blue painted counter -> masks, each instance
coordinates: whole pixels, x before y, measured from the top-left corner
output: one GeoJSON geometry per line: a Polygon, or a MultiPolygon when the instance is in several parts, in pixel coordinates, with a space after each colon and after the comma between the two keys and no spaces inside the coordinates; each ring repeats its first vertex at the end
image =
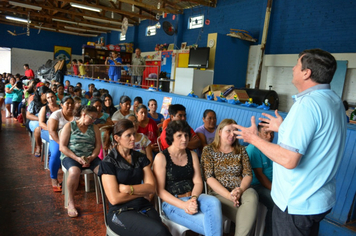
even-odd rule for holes
{"type": "MultiPolygon", "coordinates": [[[[202,119],[203,112],[207,109],[211,109],[215,111],[217,115],[217,122],[219,123],[225,118],[232,118],[239,124],[245,126],[250,126],[250,122],[251,116],[255,116],[257,120],[263,113],[267,113],[274,115],[274,111],[265,111],[260,109],[243,107],[241,106],[195,98],[162,92],[153,92],[138,88],[133,88],[128,86],[88,79],[81,79],[77,77],[65,76],[65,80],[70,80],[71,84],[75,86],[78,81],[82,83],[84,89],[88,89],[89,83],[94,83],[97,89],[103,88],[107,89],[112,96],[115,104],[119,104],[119,100],[122,95],[128,95],[132,100],[137,96],[141,96],[145,105],[151,97],[157,100],[158,110],[162,105],[163,97],[172,97],[172,104],[182,104],[186,107],[187,115],[187,121],[193,129],[203,124],[202,119]]],[[[323,221],[320,228],[320,235],[335,235],[331,232],[344,235],[352,235],[353,231],[348,230],[343,227],[348,221],[348,216],[355,196],[356,188],[355,182],[356,176],[355,168],[356,166],[356,125],[348,125],[346,145],[342,161],[336,177],[337,187],[337,202],[331,213],[327,216],[327,220],[323,221]],[[345,229],[347,231],[341,231],[345,229]]],[[[280,113],[282,117],[286,117],[287,113],[280,113]]],[[[277,133],[273,142],[277,141],[277,133]]]]}

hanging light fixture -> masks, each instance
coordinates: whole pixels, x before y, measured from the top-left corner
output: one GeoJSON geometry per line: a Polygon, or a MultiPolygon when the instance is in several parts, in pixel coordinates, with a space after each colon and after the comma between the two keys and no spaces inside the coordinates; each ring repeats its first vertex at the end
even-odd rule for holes
{"type": "Polygon", "coordinates": [[[27,19],[17,18],[19,17],[6,16],[6,19],[20,22],[25,23],[31,23],[31,21],[27,19]]]}
{"type": "Polygon", "coordinates": [[[101,12],[102,10],[102,9],[95,7],[84,5],[70,2],[71,7],[74,7],[82,9],[87,10],[98,12],[101,12]]]}

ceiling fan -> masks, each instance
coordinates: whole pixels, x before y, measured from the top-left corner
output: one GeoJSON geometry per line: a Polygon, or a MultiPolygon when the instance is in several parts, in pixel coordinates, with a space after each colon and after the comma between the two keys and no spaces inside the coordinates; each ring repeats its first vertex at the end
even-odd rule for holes
{"type": "Polygon", "coordinates": [[[13,36],[17,36],[25,34],[27,34],[27,32],[17,34],[15,29],[13,32],[9,30],[6,31],[13,36]]]}

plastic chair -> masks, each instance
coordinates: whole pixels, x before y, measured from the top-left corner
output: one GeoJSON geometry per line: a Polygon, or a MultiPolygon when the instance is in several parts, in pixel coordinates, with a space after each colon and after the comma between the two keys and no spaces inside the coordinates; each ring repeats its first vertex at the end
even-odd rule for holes
{"type": "Polygon", "coordinates": [[[42,139],[42,146],[41,161],[45,160],[44,161],[44,169],[49,169],[48,163],[49,157],[49,142],[45,141],[47,140],[42,139]]]}
{"type": "Polygon", "coordinates": [[[34,154],[35,152],[35,146],[36,144],[34,132],[30,132],[31,142],[31,153],[34,154]]]}
{"type": "Polygon", "coordinates": [[[162,150],[161,145],[160,135],[157,139],[158,149],[159,147],[159,152],[163,151],[162,150]]]}
{"type": "Polygon", "coordinates": [[[268,210],[266,206],[260,202],[259,201],[257,212],[256,224],[255,229],[254,236],[263,236],[265,227],[265,221],[267,213],[268,210]]]}
{"type": "MultiPolygon", "coordinates": [[[[84,175],[85,183],[85,192],[90,192],[90,185],[89,174],[94,174],[94,183],[95,187],[96,197],[97,204],[99,204],[99,197],[97,180],[96,175],[91,169],[84,169],[83,171],[82,169],[81,175],[84,175]]],[[[67,181],[69,173],[68,172],[66,168],[62,165],[63,176],[62,189],[62,194],[64,194],[64,207],[67,208],[68,206],[68,200],[69,196],[67,188],[67,181]]]]}
{"type": "MultiPolygon", "coordinates": [[[[223,215],[223,232],[227,234],[230,232],[231,222],[231,220],[227,218],[227,217],[223,215]]],[[[208,187],[206,182],[204,179],[203,184],[203,188],[204,186],[203,192],[206,194],[208,194],[208,187]]],[[[202,168],[201,166],[201,173],[203,173],[202,168]]]]}
{"type": "Polygon", "coordinates": [[[107,208],[106,197],[105,192],[102,185],[101,179],[98,175],[97,178],[96,176],[98,184],[99,182],[99,187],[101,195],[103,206],[104,220],[106,228],[106,235],[109,236],[120,236],[113,231],[112,231],[108,225],[107,220],[107,208]]]}
{"type": "MultiPolygon", "coordinates": [[[[99,130],[101,134],[101,141],[103,153],[104,158],[107,154],[108,154],[103,147],[106,145],[104,145],[105,141],[105,136],[108,132],[109,133],[109,137],[107,137],[111,139],[112,134],[114,125],[108,125],[106,126],[102,126],[99,130]]],[[[110,145],[108,149],[109,150],[111,149],[113,145],[110,145]]]]}
{"type": "Polygon", "coordinates": [[[188,232],[189,228],[187,228],[168,219],[165,215],[162,209],[162,202],[160,198],[158,196],[158,202],[159,214],[163,223],[168,227],[170,232],[172,235],[173,236],[185,236],[187,230],[188,232]]]}

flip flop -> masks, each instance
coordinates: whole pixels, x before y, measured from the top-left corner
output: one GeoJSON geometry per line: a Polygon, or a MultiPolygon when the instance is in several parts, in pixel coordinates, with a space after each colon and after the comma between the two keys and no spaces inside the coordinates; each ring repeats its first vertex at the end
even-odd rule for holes
{"type": "Polygon", "coordinates": [[[68,207],[68,215],[70,218],[74,218],[78,216],[78,213],[76,209],[75,208],[69,209],[68,207]]]}
{"type": "Polygon", "coordinates": [[[40,157],[41,155],[41,153],[39,152],[35,152],[35,157],[40,157]]]}
{"type": "Polygon", "coordinates": [[[56,192],[62,192],[62,187],[60,186],[51,186],[53,187],[53,191],[56,192]]]}

